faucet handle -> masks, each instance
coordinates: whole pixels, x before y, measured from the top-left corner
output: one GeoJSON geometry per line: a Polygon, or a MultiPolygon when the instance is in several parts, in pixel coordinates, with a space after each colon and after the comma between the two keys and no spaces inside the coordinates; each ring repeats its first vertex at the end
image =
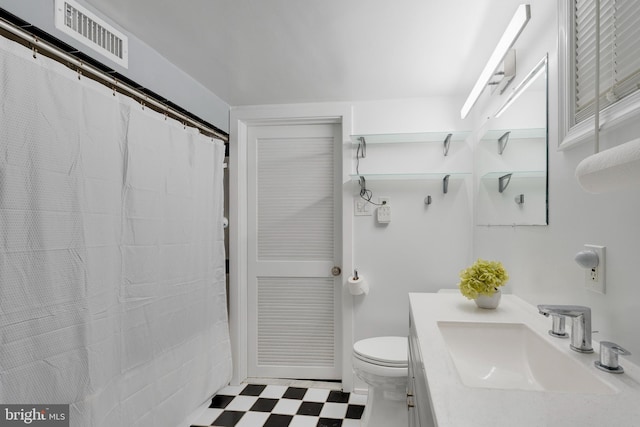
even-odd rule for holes
{"type": "Polygon", "coordinates": [[[618,365],[618,355],[631,355],[631,353],[617,344],[609,341],[602,341],[600,344],[600,360],[595,362],[594,363],[597,368],[610,373],[623,373],[624,371],[623,367],[618,365]]]}
{"type": "Polygon", "coordinates": [[[552,321],[552,328],[548,332],[551,336],[559,338],[568,338],[569,334],[565,330],[565,317],[557,314],[551,313],[552,321]]]}

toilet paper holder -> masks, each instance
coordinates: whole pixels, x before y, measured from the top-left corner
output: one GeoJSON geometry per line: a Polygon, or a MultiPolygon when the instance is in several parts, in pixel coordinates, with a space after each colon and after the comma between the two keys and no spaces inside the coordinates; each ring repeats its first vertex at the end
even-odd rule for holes
{"type": "Polygon", "coordinates": [[[364,294],[364,295],[368,294],[369,290],[369,285],[364,279],[362,275],[359,275],[357,270],[355,268],[353,276],[349,277],[347,282],[347,286],[349,291],[352,295],[360,295],[364,294]]]}

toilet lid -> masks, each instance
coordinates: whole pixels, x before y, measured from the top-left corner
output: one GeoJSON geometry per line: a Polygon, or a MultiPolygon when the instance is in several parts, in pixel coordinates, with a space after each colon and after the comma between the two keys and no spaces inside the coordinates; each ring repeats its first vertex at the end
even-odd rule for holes
{"type": "Polygon", "coordinates": [[[408,363],[408,341],[406,337],[386,336],[388,337],[377,337],[360,340],[354,344],[354,355],[360,359],[371,363],[388,366],[406,367],[408,363]]]}

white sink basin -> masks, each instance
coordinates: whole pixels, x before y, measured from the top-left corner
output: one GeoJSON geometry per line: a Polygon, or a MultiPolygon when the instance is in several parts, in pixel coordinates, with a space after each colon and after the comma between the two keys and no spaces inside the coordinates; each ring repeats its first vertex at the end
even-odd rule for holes
{"type": "MultiPolygon", "coordinates": [[[[438,322],[439,328],[463,383],[469,387],[504,389],[535,390],[580,393],[615,394],[614,390],[578,361],[556,348],[524,324],[520,323],[445,322],[438,322]]],[[[576,353],[576,357],[585,357],[576,353]]]]}

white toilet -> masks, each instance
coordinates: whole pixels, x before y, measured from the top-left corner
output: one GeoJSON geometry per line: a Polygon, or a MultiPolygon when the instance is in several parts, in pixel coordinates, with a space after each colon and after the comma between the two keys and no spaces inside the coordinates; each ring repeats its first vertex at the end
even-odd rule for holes
{"type": "Polygon", "coordinates": [[[408,424],[406,393],[408,370],[408,342],[407,337],[386,336],[370,338],[358,341],[354,344],[352,362],[355,375],[368,384],[368,396],[364,413],[361,420],[361,427],[377,427],[404,426],[408,424]]]}

